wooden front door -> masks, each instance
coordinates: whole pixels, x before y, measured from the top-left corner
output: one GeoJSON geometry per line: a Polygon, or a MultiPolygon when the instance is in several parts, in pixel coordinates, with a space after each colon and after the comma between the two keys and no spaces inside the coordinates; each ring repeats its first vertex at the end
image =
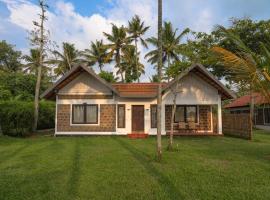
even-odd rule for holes
{"type": "Polygon", "coordinates": [[[144,105],[132,105],[132,132],[139,133],[144,133],[144,105]]]}

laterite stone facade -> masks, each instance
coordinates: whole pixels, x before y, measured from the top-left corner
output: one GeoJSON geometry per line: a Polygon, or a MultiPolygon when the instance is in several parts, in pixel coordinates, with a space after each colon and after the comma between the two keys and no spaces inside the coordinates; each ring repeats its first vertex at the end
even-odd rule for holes
{"type": "MultiPolygon", "coordinates": [[[[200,105],[199,107],[198,105],[199,122],[197,126],[196,127],[198,131],[211,131],[212,124],[211,115],[211,106],[209,105],[200,105]]],[[[165,108],[165,123],[166,131],[169,131],[170,129],[171,118],[172,112],[172,105],[166,105],[165,108]]],[[[176,122],[174,125],[174,130],[179,130],[178,125],[176,122]]]]}
{"type": "Polygon", "coordinates": [[[57,107],[57,131],[60,132],[115,132],[116,130],[116,105],[114,104],[100,104],[99,107],[99,119],[100,121],[98,125],[71,125],[71,105],[69,104],[58,104],[57,107]]]}

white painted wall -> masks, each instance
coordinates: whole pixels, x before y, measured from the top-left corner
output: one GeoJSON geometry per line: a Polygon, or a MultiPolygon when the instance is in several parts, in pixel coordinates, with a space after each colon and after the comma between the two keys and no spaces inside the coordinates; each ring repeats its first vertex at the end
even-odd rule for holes
{"type": "MultiPolygon", "coordinates": [[[[90,99],[86,100],[68,99],[57,99],[56,102],[58,104],[81,104],[85,103],[90,104],[125,104],[126,112],[126,128],[117,128],[117,119],[116,122],[116,132],[112,132],[99,133],[101,132],[93,133],[95,132],[87,133],[76,133],[70,132],[64,133],[56,132],[56,134],[88,134],[93,135],[97,134],[102,135],[124,135],[132,132],[131,129],[131,119],[132,105],[144,105],[145,113],[144,119],[145,121],[145,133],[152,135],[156,135],[156,128],[151,128],[150,108],[151,104],[155,104],[157,103],[156,99],[135,99],[115,97],[112,99],[90,99]]],[[[190,73],[180,81],[180,93],[178,94],[176,102],[177,104],[190,105],[194,104],[199,105],[220,105],[221,110],[221,99],[219,95],[217,90],[212,86],[194,74],[190,73]]],[[[162,134],[165,135],[166,134],[165,127],[165,104],[173,104],[173,96],[169,91],[163,96],[162,111],[162,134]]],[[[71,84],[69,87],[62,91],[67,92],[74,91],[74,86],[73,88],[71,84]]],[[[78,80],[74,83],[81,85],[78,80]]],[[[98,91],[108,92],[109,91],[103,90],[98,91]]],[[[94,87],[96,90],[101,88],[94,87]]],[[[221,122],[219,120],[219,128],[221,122]]],[[[218,114],[221,116],[221,113],[218,114]]],[[[82,85],[86,83],[84,82],[82,85]]]]}
{"type": "Polygon", "coordinates": [[[103,84],[99,82],[96,78],[92,77],[89,73],[85,72],[83,72],[77,77],[69,83],[66,86],[59,90],[58,94],[110,94],[112,93],[110,89],[103,84]]]}

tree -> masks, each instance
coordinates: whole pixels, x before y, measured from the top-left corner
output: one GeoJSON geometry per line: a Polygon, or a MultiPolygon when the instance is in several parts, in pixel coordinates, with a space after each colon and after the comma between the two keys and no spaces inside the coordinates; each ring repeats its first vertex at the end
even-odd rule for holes
{"type": "Polygon", "coordinates": [[[165,76],[167,80],[175,79],[180,73],[191,65],[191,63],[186,61],[175,61],[166,69],[165,73],[164,77],[165,76]]]}
{"type": "Polygon", "coordinates": [[[135,15],[132,19],[132,20],[128,22],[128,32],[131,36],[132,41],[134,41],[135,45],[135,49],[136,55],[135,55],[138,59],[136,59],[136,64],[135,62],[137,77],[138,83],[139,81],[139,68],[138,64],[139,58],[138,45],[138,40],[140,40],[141,44],[146,48],[148,48],[147,44],[143,38],[142,37],[147,31],[150,27],[149,26],[145,27],[144,25],[144,21],[143,23],[138,15],[135,15]]]}
{"type": "Polygon", "coordinates": [[[37,29],[33,31],[32,32],[33,37],[31,41],[33,45],[38,45],[40,54],[39,55],[39,65],[37,71],[37,78],[35,91],[34,110],[34,115],[33,132],[35,132],[37,128],[38,119],[39,109],[39,101],[40,87],[42,71],[44,50],[45,42],[46,44],[47,40],[45,33],[44,26],[44,21],[48,19],[46,18],[45,13],[47,8],[48,10],[48,6],[46,5],[44,0],[39,0],[39,5],[41,10],[41,14],[39,14],[40,18],[40,23],[39,23],[35,21],[33,22],[37,29]]]}
{"type": "MultiPolygon", "coordinates": [[[[167,69],[171,65],[171,61],[174,60],[179,61],[179,56],[180,52],[179,51],[181,39],[190,31],[188,28],[178,35],[177,34],[178,29],[174,29],[171,23],[169,22],[164,22],[164,26],[162,32],[162,59],[163,63],[167,62],[167,69]]],[[[151,51],[145,55],[145,58],[148,58],[148,62],[152,64],[156,64],[158,60],[158,48],[151,51]]],[[[156,37],[152,37],[147,39],[147,42],[155,46],[156,47],[158,47],[158,40],[156,37]]]]}
{"type": "Polygon", "coordinates": [[[105,33],[104,31],[104,34],[107,39],[110,43],[106,45],[105,45],[108,50],[109,48],[109,58],[113,58],[113,59],[115,62],[116,63],[115,68],[118,68],[118,73],[116,73],[121,75],[122,82],[124,82],[124,70],[121,65],[121,55],[122,51],[125,46],[130,44],[131,40],[127,35],[126,29],[124,26],[118,27],[114,24],[112,24],[112,30],[111,34],[105,33]]]}
{"type": "Polygon", "coordinates": [[[19,51],[14,50],[14,46],[13,46],[9,44],[4,40],[2,41],[0,41],[0,70],[10,71],[13,72],[20,71],[22,66],[20,61],[21,59],[21,52],[19,51]]]}
{"type": "MultiPolygon", "coordinates": [[[[24,72],[29,72],[37,76],[38,74],[38,69],[39,65],[40,55],[39,49],[30,49],[30,55],[25,55],[22,57],[26,62],[27,63],[23,65],[24,67],[24,72]]],[[[50,70],[48,66],[44,65],[48,62],[44,61],[45,57],[45,55],[43,55],[43,56],[42,74],[42,75],[47,74],[48,71],[50,70]]]]}
{"type": "Polygon", "coordinates": [[[160,161],[161,161],[162,157],[162,153],[161,134],[161,115],[162,97],[162,86],[161,82],[162,78],[162,69],[163,65],[162,58],[162,34],[162,0],[158,0],[158,41],[157,45],[158,49],[157,59],[158,63],[157,67],[158,75],[158,79],[159,83],[158,88],[157,107],[157,160],[160,161]]]}
{"type": "Polygon", "coordinates": [[[117,82],[118,78],[119,77],[115,77],[113,73],[114,72],[101,71],[99,74],[100,77],[110,83],[114,83],[117,82]]]}
{"type": "Polygon", "coordinates": [[[158,76],[159,75],[155,74],[153,75],[151,76],[153,77],[149,77],[150,82],[157,83],[158,83],[158,79],[159,81],[158,76]]]}
{"type": "Polygon", "coordinates": [[[136,48],[133,46],[125,46],[122,51],[123,51],[122,57],[121,67],[122,70],[125,71],[125,78],[124,76],[125,82],[132,82],[138,79],[138,76],[145,73],[143,64],[139,62],[139,57],[136,55],[139,55],[139,53],[136,53],[136,48]]]}
{"type": "Polygon", "coordinates": [[[83,62],[85,62],[89,65],[93,65],[97,64],[100,70],[102,73],[104,64],[112,62],[108,55],[107,49],[104,45],[102,40],[98,41],[97,39],[96,42],[91,42],[91,44],[90,49],[84,49],[86,50],[82,52],[82,56],[84,57],[83,62]]]}
{"type": "Polygon", "coordinates": [[[249,48],[245,44],[238,35],[233,33],[232,31],[228,30],[221,26],[217,26],[217,30],[221,33],[235,45],[236,49],[235,53],[221,47],[216,46],[211,49],[217,56],[222,64],[229,70],[230,70],[236,82],[241,82],[249,85],[251,91],[258,90],[263,94],[270,100],[270,95],[269,91],[270,83],[268,80],[267,76],[269,76],[268,72],[267,72],[270,68],[270,62],[266,62],[270,57],[267,53],[267,48],[262,44],[261,48],[265,55],[258,55],[249,48]]]}
{"type": "Polygon", "coordinates": [[[173,95],[173,104],[171,117],[170,128],[170,135],[169,139],[168,150],[173,150],[173,142],[174,126],[174,118],[176,110],[176,102],[177,96],[179,92],[179,86],[180,84],[178,79],[175,84],[173,84],[170,88],[170,90],[173,95]]]}
{"type": "MultiPolygon", "coordinates": [[[[199,62],[209,69],[216,76],[220,79],[224,79],[231,84],[237,83],[238,90],[242,90],[246,83],[242,83],[240,79],[236,80],[234,75],[225,67],[216,58],[211,50],[212,46],[218,46],[230,51],[230,52],[237,53],[238,47],[218,29],[215,29],[209,34],[201,32],[193,32],[194,39],[188,40],[186,44],[182,44],[181,46],[183,54],[182,58],[186,61],[192,63],[199,62]]],[[[261,48],[261,43],[266,44],[270,41],[270,32],[268,31],[270,27],[270,20],[253,21],[248,18],[238,19],[234,18],[230,20],[231,24],[228,28],[232,33],[237,34],[243,43],[251,50],[258,55],[262,55],[261,48]]]]}
{"type": "Polygon", "coordinates": [[[75,48],[74,44],[66,43],[68,42],[63,42],[62,47],[62,54],[60,51],[54,50],[53,53],[54,54],[56,58],[55,59],[51,59],[50,62],[57,65],[54,71],[57,76],[62,75],[63,75],[72,68],[73,65],[80,62],[79,58],[79,51],[75,48]]]}

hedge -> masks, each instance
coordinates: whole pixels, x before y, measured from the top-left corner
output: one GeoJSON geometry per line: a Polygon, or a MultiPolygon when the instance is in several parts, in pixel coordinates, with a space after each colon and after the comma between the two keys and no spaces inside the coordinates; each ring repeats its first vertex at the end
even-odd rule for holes
{"type": "MultiPolygon", "coordinates": [[[[23,136],[27,134],[31,133],[33,123],[34,109],[34,102],[14,101],[2,101],[0,104],[0,123],[2,130],[3,134],[13,136],[23,136]]],[[[38,125],[38,129],[47,129],[54,128],[55,124],[55,103],[47,101],[41,101],[40,104],[39,116],[38,125]]]]}

